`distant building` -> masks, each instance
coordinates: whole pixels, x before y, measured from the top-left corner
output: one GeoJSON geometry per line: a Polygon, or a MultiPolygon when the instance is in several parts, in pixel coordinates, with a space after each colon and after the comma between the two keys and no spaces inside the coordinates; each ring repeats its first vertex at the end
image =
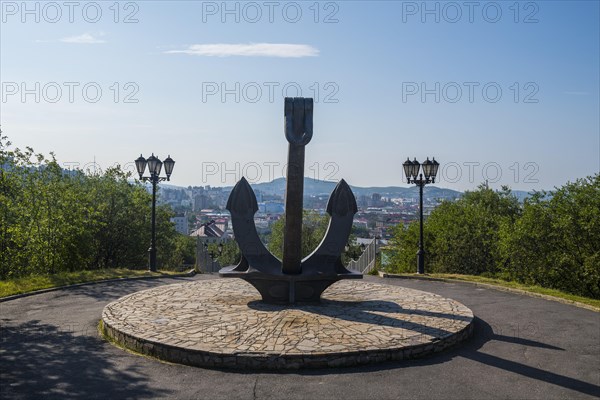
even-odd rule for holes
{"type": "Polygon", "coordinates": [[[230,235],[227,232],[228,223],[226,220],[218,221],[212,220],[203,224],[197,229],[189,235],[192,236],[197,237],[204,242],[211,243],[215,243],[223,241],[228,239],[230,235]]]}
{"type": "Polygon", "coordinates": [[[169,220],[174,223],[176,231],[182,234],[187,235],[189,234],[188,219],[187,215],[188,214],[184,213],[182,214],[178,214],[174,217],[169,220]]]}
{"type": "Polygon", "coordinates": [[[208,204],[208,197],[202,194],[198,194],[193,197],[193,211],[197,212],[204,208],[207,208],[208,204]]]}
{"type": "Polygon", "coordinates": [[[369,205],[370,204],[369,197],[365,195],[361,195],[358,200],[358,206],[363,208],[367,208],[369,205]]]}
{"type": "Polygon", "coordinates": [[[353,225],[366,229],[368,229],[368,221],[365,219],[354,219],[353,221],[353,225]]]}
{"type": "Polygon", "coordinates": [[[382,196],[378,193],[373,193],[371,197],[371,201],[370,206],[373,207],[381,207],[383,204],[382,200],[382,196]]]}
{"type": "Polygon", "coordinates": [[[232,239],[232,235],[228,228],[228,221],[225,219],[220,219],[216,220],[211,220],[208,222],[203,224],[196,230],[189,235],[197,238],[196,248],[196,262],[199,269],[204,272],[214,272],[219,271],[220,267],[217,259],[212,259],[214,258],[212,254],[209,250],[211,245],[226,242],[232,239]]]}
{"type": "Polygon", "coordinates": [[[285,208],[283,203],[277,202],[267,201],[269,202],[262,202],[258,203],[259,211],[259,212],[269,214],[280,214],[284,213],[285,208]]]}

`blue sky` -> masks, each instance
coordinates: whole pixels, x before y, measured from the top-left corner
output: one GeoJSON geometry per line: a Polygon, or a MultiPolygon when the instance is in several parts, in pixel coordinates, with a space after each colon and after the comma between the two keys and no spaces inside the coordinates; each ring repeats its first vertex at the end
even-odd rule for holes
{"type": "Polygon", "coordinates": [[[329,180],[344,178],[351,184],[361,186],[406,186],[401,165],[408,155],[421,161],[434,155],[440,163],[439,186],[460,190],[470,189],[487,179],[493,188],[504,184],[520,190],[547,189],[600,171],[599,80],[599,3],[595,1],[571,2],[403,2],[399,1],[285,2],[199,2],[195,1],[75,2],[71,9],[63,3],[29,2],[2,1],[0,78],[2,82],[1,127],[17,147],[30,146],[43,153],[54,151],[63,165],[104,168],[118,163],[131,169],[134,158],[154,152],[163,159],[169,154],[177,161],[171,182],[178,185],[232,185],[243,174],[255,182],[283,176],[288,150],[283,131],[283,97],[298,95],[315,98],[314,136],[306,151],[306,175],[329,180]]]}

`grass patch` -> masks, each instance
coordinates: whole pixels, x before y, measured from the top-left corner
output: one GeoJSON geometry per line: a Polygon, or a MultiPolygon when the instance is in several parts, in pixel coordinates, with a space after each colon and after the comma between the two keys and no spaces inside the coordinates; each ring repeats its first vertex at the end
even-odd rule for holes
{"type": "Polygon", "coordinates": [[[455,274],[446,274],[435,273],[422,275],[412,274],[393,274],[399,276],[433,278],[458,280],[462,281],[487,284],[526,291],[527,292],[551,296],[574,302],[577,302],[592,306],[600,309],[600,300],[595,299],[571,294],[554,289],[545,288],[540,286],[522,284],[514,281],[507,281],[499,279],[479,276],[455,274]]]}
{"type": "Polygon", "coordinates": [[[0,298],[12,295],[20,294],[38,290],[80,283],[120,278],[166,276],[179,274],[181,272],[169,271],[150,272],[146,270],[114,269],[105,269],[101,270],[97,270],[70,272],[63,272],[48,276],[34,275],[14,279],[4,280],[0,280],[0,298]]]}

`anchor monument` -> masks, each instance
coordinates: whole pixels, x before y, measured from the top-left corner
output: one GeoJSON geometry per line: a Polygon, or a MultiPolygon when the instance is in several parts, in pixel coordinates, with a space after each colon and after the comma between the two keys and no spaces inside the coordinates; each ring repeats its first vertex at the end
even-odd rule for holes
{"type": "Polygon", "coordinates": [[[221,277],[234,277],[244,279],[255,287],[261,295],[264,302],[275,303],[318,302],[323,291],[332,284],[342,279],[362,279],[362,274],[347,270],[342,263],[341,256],[350,234],[354,215],[357,211],[356,200],[348,184],[342,179],[334,189],[329,199],[326,211],[331,216],[325,236],[315,251],[302,260],[301,249],[305,146],[310,142],[313,132],[313,98],[285,98],[284,122],[286,139],[289,143],[285,203],[285,218],[283,260],[280,260],[270,253],[261,241],[257,233],[254,221],[254,214],[259,210],[255,194],[244,176],[235,185],[229,197],[226,208],[230,211],[235,238],[242,253],[241,259],[238,265],[225,267],[219,271],[221,277]]]}

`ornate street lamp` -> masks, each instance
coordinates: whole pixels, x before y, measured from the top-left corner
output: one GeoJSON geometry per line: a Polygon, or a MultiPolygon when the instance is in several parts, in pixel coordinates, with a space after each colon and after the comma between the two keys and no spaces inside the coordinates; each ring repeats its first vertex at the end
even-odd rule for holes
{"type": "Polygon", "coordinates": [[[433,158],[432,162],[428,159],[421,164],[415,159],[411,162],[408,158],[403,164],[404,172],[407,178],[409,184],[412,183],[419,186],[419,200],[420,225],[419,248],[417,255],[417,274],[424,274],[424,259],[425,253],[423,235],[423,188],[426,184],[435,183],[435,179],[440,164],[433,158]],[[419,174],[419,171],[422,166],[423,173],[419,174]],[[420,179],[416,179],[418,175],[420,179]]]}
{"type": "Polygon", "coordinates": [[[135,161],[137,171],[141,181],[150,181],[152,185],[152,223],[151,244],[149,250],[149,270],[153,272],[157,272],[156,263],[156,218],[155,213],[157,183],[165,180],[169,181],[174,167],[175,161],[168,156],[163,162],[153,154],[146,160],[142,155],[137,159],[135,161]],[[166,178],[159,176],[162,169],[164,163],[166,178]],[[144,177],[143,175],[146,169],[146,166],[148,166],[149,177],[144,177]]]}

